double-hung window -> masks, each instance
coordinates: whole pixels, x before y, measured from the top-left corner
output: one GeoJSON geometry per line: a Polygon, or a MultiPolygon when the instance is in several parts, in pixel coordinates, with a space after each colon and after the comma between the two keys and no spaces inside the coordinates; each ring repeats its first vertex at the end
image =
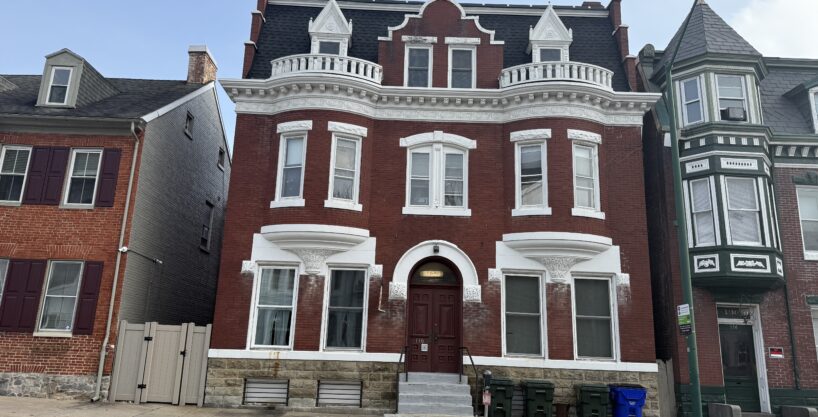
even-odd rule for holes
{"type": "Polygon", "coordinates": [[[699,76],[681,82],[681,92],[682,108],[685,126],[702,122],[704,121],[704,114],[701,85],[699,76]]]}
{"type": "Polygon", "coordinates": [[[296,270],[292,268],[284,268],[262,267],[257,284],[255,306],[255,326],[253,346],[278,347],[290,347],[292,342],[294,314],[297,287],[296,270]]]}
{"type": "Polygon", "coordinates": [[[812,100],[812,111],[814,123],[814,129],[817,134],[818,132],[818,91],[816,91],[811,94],[812,100]]]}
{"type": "Polygon", "coordinates": [[[512,216],[545,215],[551,214],[551,210],[548,205],[546,141],[551,134],[549,129],[512,132],[511,139],[515,143],[515,180],[516,196],[515,207],[512,212],[512,216]]]}
{"type": "Polygon", "coordinates": [[[716,244],[716,233],[714,217],[714,209],[712,199],[710,180],[709,177],[690,181],[691,204],[690,202],[695,239],[696,246],[707,246],[716,244]]]}
{"type": "Polygon", "coordinates": [[[816,348],[816,352],[818,352],[818,308],[813,308],[811,312],[812,314],[813,331],[814,335],[815,344],[816,348]]]}
{"type": "Polygon", "coordinates": [[[2,148],[2,152],[0,152],[0,202],[7,203],[19,203],[21,200],[31,153],[31,148],[25,147],[7,146],[2,148]]]}
{"type": "Polygon", "coordinates": [[[359,202],[361,151],[362,137],[334,133],[333,137],[329,192],[328,198],[325,202],[325,207],[329,207],[361,211],[362,207],[359,202]]]}
{"type": "Polygon", "coordinates": [[[52,261],[50,265],[40,318],[39,330],[43,332],[72,332],[76,307],[76,302],[78,298],[83,267],[83,262],[75,261],[52,261]]]}
{"type": "Polygon", "coordinates": [[[727,199],[727,204],[729,231],[732,244],[741,245],[758,246],[762,244],[761,236],[760,215],[759,198],[755,180],[751,178],[731,177],[725,177],[725,184],[727,199]]]}
{"type": "Polygon", "coordinates": [[[743,76],[718,74],[716,77],[718,93],[718,100],[721,120],[743,121],[747,121],[747,110],[748,110],[744,77],[743,76]],[[737,109],[743,110],[743,115],[732,113],[730,109],[737,109]]]}
{"type": "Polygon", "coordinates": [[[814,260],[818,260],[818,188],[799,188],[797,191],[801,228],[805,259],[814,260]]]}
{"type": "Polygon", "coordinates": [[[367,281],[366,272],[362,270],[332,270],[330,275],[329,292],[327,307],[326,334],[325,344],[326,348],[347,349],[363,349],[367,281]]]}
{"type": "Polygon", "coordinates": [[[67,179],[68,183],[66,190],[64,202],[66,205],[85,206],[92,206],[95,198],[100,165],[102,154],[102,150],[74,149],[72,152],[70,174],[67,179]]]}
{"type": "Polygon", "coordinates": [[[431,133],[424,133],[401,139],[401,146],[408,149],[406,184],[406,203],[402,214],[457,216],[470,216],[471,212],[468,208],[468,151],[476,148],[476,142],[460,136],[436,131],[431,133]]]}
{"type": "Polygon", "coordinates": [[[319,53],[321,54],[340,55],[341,47],[341,43],[336,41],[319,41],[319,53]]]}
{"type": "Polygon", "coordinates": [[[540,277],[534,276],[505,276],[505,295],[504,299],[505,313],[505,352],[510,355],[529,355],[542,356],[542,319],[540,277]]]}
{"type": "Polygon", "coordinates": [[[7,275],[9,264],[9,259],[0,259],[0,303],[2,303],[3,293],[5,286],[6,275],[7,275]]]}
{"type": "Polygon", "coordinates": [[[408,87],[431,87],[432,83],[432,46],[426,46],[420,47],[418,46],[407,46],[406,51],[406,62],[405,85],[408,87]]]}
{"type": "Polygon", "coordinates": [[[52,105],[65,105],[68,101],[68,97],[69,87],[73,69],[68,67],[52,67],[51,76],[47,99],[46,102],[52,105]]]}
{"type": "Polygon", "coordinates": [[[312,121],[297,121],[278,124],[277,131],[280,136],[275,200],[271,204],[271,208],[286,207],[302,207],[306,204],[303,196],[305,169],[306,163],[307,131],[312,130],[312,121]]]}
{"type": "MultiPolygon", "coordinates": [[[[605,217],[601,209],[598,158],[598,144],[593,142],[583,141],[575,141],[573,147],[574,189],[574,208],[571,213],[575,216],[583,216],[604,219],[605,217]]],[[[569,139],[571,134],[569,130],[569,139]]]]}
{"type": "Polygon", "coordinates": [[[574,291],[575,345],[577,358],[601,359],[615,359],[615,342],[613,306],[611,294],[611,279],[605,278],[575,278],[573,287],[574,291]]]}
{"type": "Polygon", "coordinates": [[[539,51],[539,62],[557,62],[562,61],[562,50],[553,48],[541,48],[537,51],[539,51]]]}
{"type": "Polygon", "coordinates": [[[458,47],[451,47],[449,51],[450,59],[449,70],[450,88],[475,88],[476,77],[475,70],[476,63],[475,60],[476,49],[472,48],[458,47]]]}

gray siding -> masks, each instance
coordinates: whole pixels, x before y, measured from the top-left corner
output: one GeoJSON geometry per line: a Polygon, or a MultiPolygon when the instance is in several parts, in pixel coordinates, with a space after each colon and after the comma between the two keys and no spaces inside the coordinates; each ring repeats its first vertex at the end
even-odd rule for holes
{"type": "Polygon", "coordinates": [[[222,238],[222,234],[231,163],[227,157],[223,171],[216,166],[220,148],[227,150],[214,93],[209,91],[149,123],[145,135],[135,201],[132,229],[128,245],[133,251],[162,260],[164,264],[157,264],[132,252],[127,257],[119,319],[136,323],[155,321],[165,324],[192,322],[203,325],[212,322],[222,238]],[[214,216],[209,251],[200,250],[200,237],[208,201],[214,205],[214,216]],[[183,132],[188,111],[195,117],[192,140],[183,132]]]}

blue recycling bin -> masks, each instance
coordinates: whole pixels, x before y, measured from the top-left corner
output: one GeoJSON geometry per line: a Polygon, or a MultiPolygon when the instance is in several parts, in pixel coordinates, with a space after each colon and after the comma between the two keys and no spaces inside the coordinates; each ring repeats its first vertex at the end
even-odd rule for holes
{"type": "Polygon", "coordinates": [[[613,417],[642,417],[642,413],[646,400],[646,388],[635,385],[619,385],[617,386],[610,386],[610,395],[613,412],[613,417]]]}

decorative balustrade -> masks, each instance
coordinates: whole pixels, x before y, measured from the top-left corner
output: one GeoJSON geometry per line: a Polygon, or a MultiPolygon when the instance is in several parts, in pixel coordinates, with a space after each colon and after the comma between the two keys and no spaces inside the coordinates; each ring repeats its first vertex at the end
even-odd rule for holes
{"type": "Polygon", "coordinates": [[[383,77],[382,67],[374,63],[352,57],[321,54],[304,54],[289,56],[273,60],[271,78],[276,78],[288,75],[315,73],[344,75],[369,81],[380,84],[383,77]]]}
{"type": "Polygon", "coordinates": [[[502,70],[500,78],[500,87],[503,88],[526,83],[553,81],[567,81],[588,83],[600,86],[612,90],[613,71],[594,65],[575,62],[539,62],[517,66],[502,70]]]}

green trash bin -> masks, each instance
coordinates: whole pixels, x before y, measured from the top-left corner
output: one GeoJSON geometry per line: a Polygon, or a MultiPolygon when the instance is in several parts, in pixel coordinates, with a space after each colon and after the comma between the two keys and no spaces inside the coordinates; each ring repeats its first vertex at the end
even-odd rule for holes
{"type": "Polygon", "coordinates": [[[580,385],[578,388],[577,411],[577,417],[607,417],[608,413],[609,399],[609,387],[606,385],[580,385]]]}
{"type": "Polygon", "coordinates": [[[525,398],[525,417],[552,417],[553,413],[554,384],[550,382],[542,380],[528,380],[523,382],[522,387],[525,398]]]}
{"type": "Polygon", "coordinates": [[[514,391],[513,381],[507,379],[494,377],[491,381],[490,389],[491,397],[491,404],[489,417],[512,417],[512,403],[514,391]]]}

